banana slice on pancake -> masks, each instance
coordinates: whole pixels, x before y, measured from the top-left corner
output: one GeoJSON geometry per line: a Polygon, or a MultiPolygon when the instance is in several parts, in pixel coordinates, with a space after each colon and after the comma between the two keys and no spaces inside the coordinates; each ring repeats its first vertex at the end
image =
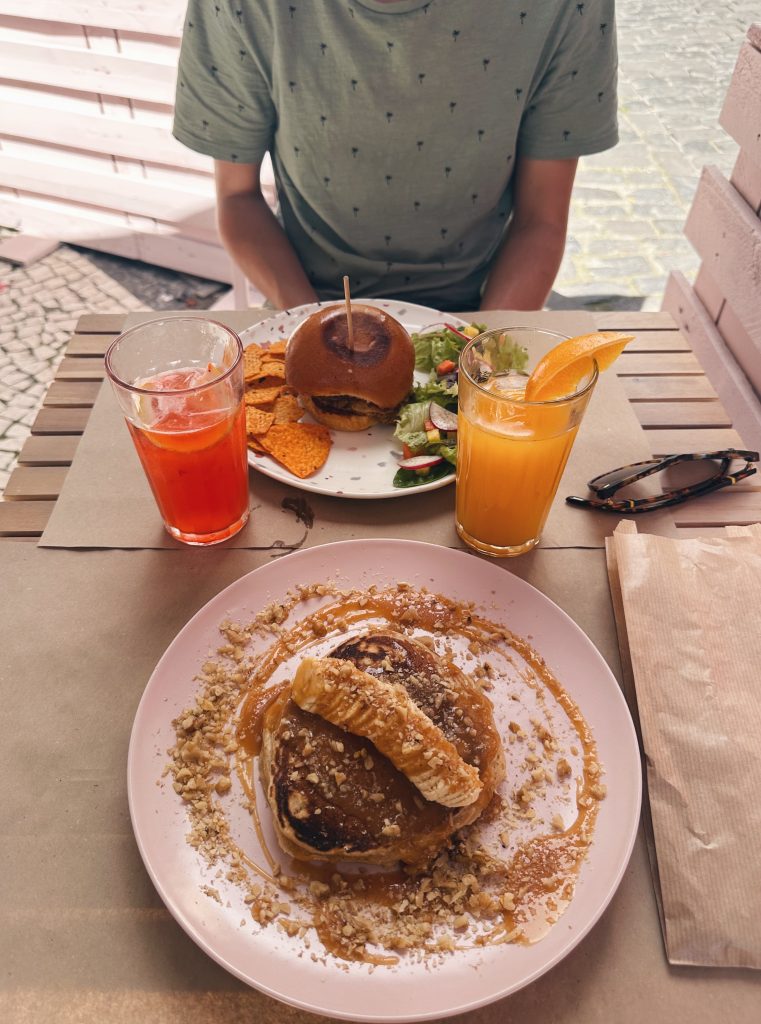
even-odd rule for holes
{"type": "Polygon", "coordinates": [[[474,803],[480,796],[483,786],[477,769],[462,758],[453,744],[411,698],[404,687],[364,672],[350,661],[333,658],[319,659],[307,656],[299,665],[292,686],[292,698],[299,707],[372,742],[415,786],[426,799],[448,807],[464,807],[474,803]]]}

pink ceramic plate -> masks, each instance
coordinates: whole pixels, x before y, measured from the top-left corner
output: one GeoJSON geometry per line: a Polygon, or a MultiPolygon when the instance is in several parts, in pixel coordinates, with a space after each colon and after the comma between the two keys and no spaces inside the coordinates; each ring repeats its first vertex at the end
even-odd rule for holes
{"type": "MultiPolygon", "coordinates": [[[[133,826],[142,857],[160,895],[179,923],[200,947],[235,976],[275,998],[308,1011],[356,1021],[416,1021],[462,1013],[509,995],[543,974],[573,949],[598,920],[620,883],[634,842],[640,807],[640,757],[630,714],[616,681],[597,649],[573,621],[544,595],[502,567],[460,551],[410,541],[361,539],[305,549],[263,566],[232,584],[201,609],[171,643],[150,679],[135,717],[129,750],[128,791],[133,826]],[[327,580],[350,588],[403,581],[475,603],[487,617],[530,639],[586,717],[596,739],[609,795],[601,803],[593,845],[582,867],[573,900],[564,915],[541,941],[531,946],[507,945],[460,951],[436,963],[406,961],[395,967],[370,967],[309,954],[323,951],[314,937],[310,951],[275,927],[259,929],[251,920],[239,891],[216,878],[185,840],[188,824],[183,806],[166,777],[159,784],[174,738],[171,720],[192,703],[196,688],[194,677],[209,651],[219,646],[218,626],[226,617],[243,622],[296,585],[327,580]],[[221,904],[200,891],[204,883],[219,888],[221,904]]],[[[248,816],[233,798],[227,803],[234,830],[254,858],[262,854],[248,816]]],[[[498,723],[506,714],[507,693],[497,685],[491,694],[498,723]]]]}

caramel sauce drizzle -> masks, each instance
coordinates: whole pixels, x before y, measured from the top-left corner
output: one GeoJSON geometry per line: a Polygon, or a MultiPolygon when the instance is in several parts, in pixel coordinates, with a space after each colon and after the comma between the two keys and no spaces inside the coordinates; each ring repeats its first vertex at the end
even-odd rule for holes
{"type": "MultiPolygon", "coordinates": [[[[403,870],[391,872],[362,868],[350,871],[333,862],[300,861],[268,849],[258,807],[255,783],[256,759],[261,749],[263,719],[270,705],[284,694],[291,681],[271,682],[273,675],[300,651],[324,638],[335,643],[360,627],[403,628],[408,624],[434,635],[457,636],[471,644],[484,643],[484,636],[496,638],[524,659],[537,681],[554,699],[572,726],[583,753],[584,775],[577,783],[577,817],[565,831],[537,836],[522,844],[508,863],[493,860],[494,873],[504,877],[504,890],[521,894],[515,908],[496,915],[498,924],[472,938],[456,938],[455,949],[507,942],[534,943],[552,927],[572,899],[575,879],[592,839],[598,804],[590,789],[597,780],[588,769],[596,763],[596,745],[581,712],[527,641],[472,613],[468,607],[423,591],[391,590],[351,595],[308,615],[280,635],[254,663],[247,694],[241,706],[237,726],[237,773],[251,808],[253,824],[267,864],[267,870],[245,858],[258,875],[276,886],[284,874],[304,888],[314,881],[327,885],[337,875],[349,886],[362,879],[362,903],[390,908],[415,893],[415,876],[403,870]]],[[[326,950],[338,957],[382,965],[397,963],[399,956],[378,954],[365,950],[361,955],[344,938],[338,924],[318,902],[312,909],[312,922],[326,950]]],[[[467,833],[500,815],[498,797],[467,833]]],[[[421,907],[419,917],[434,926],[436,918],[421,907]]]]}

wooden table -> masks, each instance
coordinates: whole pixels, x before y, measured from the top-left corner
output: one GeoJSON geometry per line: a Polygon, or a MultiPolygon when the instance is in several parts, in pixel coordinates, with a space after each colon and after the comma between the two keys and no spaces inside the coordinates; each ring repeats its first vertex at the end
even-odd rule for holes
{"type": "MultiPolygon", "coordinates": [[[[181,1024],[308,1024],[316,1018],[278,1003],[237,981],[194,946],[166,910],[142,865],[130,826],[125,789],[127,743],[141,691],[168,643],[195,612],[229,583],[270,560],[269,550],[74,550],[36,547],[59,494],[103,378],[103,353],[124,324],[124,315],[90,315],[79,322],[0,504],[3,572],[10,585],[0,589],[0,678],[5,728],[0,763],[6,787],[0,835],[0,951],[0,1019],[11,1024],[53,1020],[97,1024],[107,1017],[116,1024],[150,1020],[181,1024]]],[[[613,901],[590,933],[553,970],[510,997],[457,1019],[473,1024],[520,1024],[540,1017],[561,1024],[641,1024],[642,1019],[673,1024],[713,1024],[718,1019],[757,1024],[761,1002],[761,972],[673,968],[666,963],[644,836],[641,828],[632,858],[613,901]]],[[[634,331],[638,338],[619,359],[615,368],[655,454],[744,446],[685,338],[666,314],[600,313],[594,318],[599,328],[634,331]]],[[[618,649],[602,547],[540,549],[505,566],[543,591],[576,620],[621,679],[618,649]]],[[[707,534],[761,520],[761,488],[754,478],[734,488],[690,502],[676,510],[679,535],[707,534]]],[[[226,316],[243,324],[259,317],[251,311],[226,316]]]]}
{"type": "MultiPolygon", "coordinates": [[[[669,313],[607,312],[593,315],[598,329],[631,331],[637,335],[614,366],[649,441],[652,455],[689,451],[706,451],[745,446],[732,425],[732,414],[724,408],[683,333],[679,331],[669,313]]],[[[124,314],[81,316],[6,488],[4,502],[0,502],[0,537],[39,538],[51,513],[104,375],[103,356],[108,346],[124,326],[124,314]]],[[[724,525],[743,525],[761,520],[761,488],[756,477],[731,490],[690,502],[675,510],[677,526],[685,533],[713,534],[724,525]]]]}

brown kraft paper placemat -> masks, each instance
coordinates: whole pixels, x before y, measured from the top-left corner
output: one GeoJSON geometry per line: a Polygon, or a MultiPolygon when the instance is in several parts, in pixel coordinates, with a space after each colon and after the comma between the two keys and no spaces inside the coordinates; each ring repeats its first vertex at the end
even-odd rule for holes
{"type": "MultiPolygon", "coordinates": [[[[6,730],[0,758],[7,793],[0,809],[0,960],[0,1019],[9,1024],[58,1019],[64,1024],[132,1024],[140,1020],[209,1024],[315,1024],[315,1016],[280,1004],[231,977],[192,942],[164,907],[142,865],[131,830],[126,797],[126,753],[133,717],[146,681],[170,640],[196,610],[233,580],[269,560],[270,553],[223,550],[57,552],[8,541],[2,545],[3,572],[19,586],[0,589],[0,675],[6,730]]],[[[625,876],[609,908],[584,941],[547,974],[508,999],[456,1018],[470,1024],[504,1024],[532,1019],[538,1006],[551,1006],[554,1024],[588,1024],[592,1021],[640,1024],[644,1015],[681,1024],[713,1024],[720,1019],[754,1022],[761,991],[761,974],[699,972],[688,980],[669,971],[662,954],[644,847],[639,840],[625,876]]],[[[539,550],[509,565],[574,617],[616,670],[615,636],[601,551],[539,550]]]]}
{"type": "MultiPolygon", "coordinates": [[[[182,546],[165,532],[111,387],[104,382],[40,544],[44,547],[87,548],[178,548],[182,546]]],[[[250,471],[251,517],[246,527],[222,546],[253,549],[288,548],[360,536],[400,536],[462,547],[454,527],[454,484],[419,495],[406,492],[401,498],[362,501],[322,496],[287,486],[254,471],[250,471]]],[[[618,521],[616,516],[566,506],[564,499],[567,494],[587,494],[586,482],[606,469],[650,457],[647,440],[614,372],[602,373],[578,435],[541,540],[542,547],[602,547],[618,521]]],[[[464,313],[463,317],[493,326],[540,325],[570,336],[595,329],[590,315],[581,312],[531,313],[464,313]]],[[[249,317],[251,324],[261,318],[262,310],[218,315],[237,329],[249,317]]],[[[649,524],[665,534],[673,530],[669,511],[651,514],[649,524]]],[[[147,313],[128,316],[127,325],[151,318],[147,313]]]]}
{"type": "Polygon", "coordinates": [[[761,659],[761,527],[727,528],[725,536],[677,540],[638,534],[634,523],[623,523],[608,544],[608,567],[624,672],[629,671],[635,685],[646,761],[651,821],[651,860],[668,961],[677,964],[761,968],[761,867],[757,853],[761,822],[758,795],[761,779],[758,739],[761,734],[761,699],[758,688],[758,669],[761,659]]]}

